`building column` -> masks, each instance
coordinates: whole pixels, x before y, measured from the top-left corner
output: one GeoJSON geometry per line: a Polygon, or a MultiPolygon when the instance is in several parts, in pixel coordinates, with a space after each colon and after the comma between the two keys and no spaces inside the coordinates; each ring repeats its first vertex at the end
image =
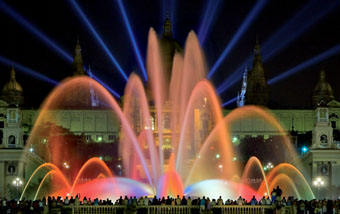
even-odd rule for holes
{"type": "Polygon", "coordinates": [[[4,197],[5,195],[5,163],[6,162],[2,161],[0,163],[0,197],[4,197]]]}
{"type": "Polygon", "coordinates": [[[329,169],[328,173],[329,181],[328,180],[329,184],[329,188],[330,187],[333,185],[332,178],[332,166],[333,166],[332,162],[328,162],[328,171],[329,169]]]}
{"type": "Polygon", "coordinates": [[[312,162],[311,178],[311,181],[313,181],[316,176],[317,178],[317,174],[318,172],[317,171],[318,167],[318,163],[316,162],[312,162]]]}

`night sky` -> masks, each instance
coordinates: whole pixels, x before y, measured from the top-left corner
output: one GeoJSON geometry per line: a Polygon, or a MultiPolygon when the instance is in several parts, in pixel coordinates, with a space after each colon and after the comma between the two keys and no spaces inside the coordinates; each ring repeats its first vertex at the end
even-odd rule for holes
{"type": "MultiPolygon", "coordinates": [[[[88,29],[79,17],[68,1],[53,0],[49,1],[3,1],[73,56],[77,35],[79,35],[85,66],[90,65],[96,75],[106,82],[110,87],[121,95],[124,90],[125,84],[123,79],[88,29]]],[[[147,0],[139,1],[127,0],[123,2],[140,50],[145,63],[148,31],[152,26],[160,35],[166,11],[172,14],[174,36],[183,47],[189,30],[199,31],[208,2],[201,0],[184,0],[155,1],[147,0]],[[168,6],[174,3],[172,9],[168,6]]],[[[33,35],[7,14],[0,10],[0,56],[8,58],[58,81],[73,74],[72,65],[33,35]]],[[[261,45],[269,40],[272,34],[281,28],[285,23],[302,9],[309,2],[301,1],[269,1],[253,21],[226,58],[211,79],[217,88],[253,51],[257,34],[261,45]]],[[[267,79],[271,79],[277,75],[335,46],[340,44],[340,7],[338,6],[310,27],[269,60],[264,63],[267,79]]],[[[78,0],[77,2],[89,19],[125,72],[128,74],[134,71],[141,75],[118,5],[115,0],[106,1],[78,0]]],[[[322,67],[326,70],[328,80],[333,88],[336,100],[340,100],[340,52],[298,72],[281,81],[271,85],[271,97],[272,103],[285,108],[309,108],[311,101],[312,91],[319,77],[319,72],[322,67]]],[[[215,18],[211,23],[203,48],[209,69],[213,66],[225,47],[232,38],[253,6],[255,1],[247,1],[225,0],[218,6],[219,10],[215,12],[215,18]]],[[[17,69],[17,80],[23,87],[27,105],[37,107],[52,89],[52,85],[32,77],[17,69]]],[[[239,81],[221,95],[221,102],[225,102],[237,95],[241,82],[239,81]]],[[[320,7],[315,6],[304,20],[295,22],[291,28],[302,27],[318,12],[320,7]]],[[[1,78],[0,83],[1,88],[9,79],[10,67],[0,63],[1,78]]],[[[333,4],[336,0],[318,0],[316,4],[333,4]]],[[[289,38],[294,35],[295,31],[291,31],[282,36],[289,38]]]]}

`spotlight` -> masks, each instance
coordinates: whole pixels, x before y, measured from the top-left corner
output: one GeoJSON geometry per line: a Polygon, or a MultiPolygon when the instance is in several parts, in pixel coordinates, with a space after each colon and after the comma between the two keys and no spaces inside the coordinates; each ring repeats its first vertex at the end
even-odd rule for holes
{"type": "MultiPolygon", "coordinates": [[[[340,3],[340,1],[333,1],[327,5],[323,2],[315,1],[310,1],[306,6],[288,21],[278,30],[270,36],[270,38],[262,47],[262,58],[264,62],[268,60],[277,54],[284,48],[288,46],[289,44],[300,36],[311,27],[315,25],[319,21],[323,18],[334,9],[338,7],[340,3]],[[303,21],[303,25],[299,24],[303,21]],[[290,32],[294,32],[293,34],[290,32]]],[[[251,61],[252,57],[250,56],[235,70],[217,89],[218,95],[232,86],[240,80],[244,71],[244,67],[248,65],[251,61]]]]}
{"type": "Polygon", "coordinates": [[[324,17],[333,10],[339,6],[340,1],[332,1],[327,3],[318,1],[310,1],[302,10],[287,22],[278,30],[272,35],[268,41],[264,44],[262,48],[263,52],[263,59],[265,62],[277,54],[289,44],[293,41],[300,36],[312,26],[313,26],[324,17]],[[304,23],[303,25],[300,23],[304,23]]]}
{"type": "Polygon", "coordinates": [[[134,49],[135,55],[137,58],[138,63],[144,78],[146,82],[147,80],[147,75],[146,71],[141,54],[139,49],[134,35],[128,18],[123,4],[121,0],[117,0],[121,14],[123,18],[126,29],[127,27],[128,34],[132,43],[134,49]]]}
{"type": "Polygon", "coordinates": [[[33,70],[22,65],[18,63],[6,58],[2,56],[0,56],[0,62],[8,66],[14,66],[14,68],[27,74],[33,77],[43,81],[49,83],[53,85],[58,85],[58,81],[57,81],[46,76],[33,70]]]}
{"type": "Polygon", "coordinates": [[[0,10],[1,10],[8,15],[14,19],[15,21],[26,29],[37,38],[49,47],[56,52],[65,59],[70,62],[73,60],[70,54],[69,54],[65,51],[58,45],[39,30],[33,25],[27,21],[24,17],[19,14],[5,3],[2,1],[0,1],[0,10]]]}
{"type": "Polygon", "coordinates": [[[201,22],[200,27],[198,31],[198,38],[201,44],[202,45],[203,45],[210,28],[211,28],[213,20],[215,20],[215,19],[218,14],[219,10],[221,7],[221,3],[224,3],[220,0],[216,0],[212,1],[206,1],[207,3],[203,18],[201,22]]]}
{"type": "MultiPolygon", "coordinates": [[[[71,63],[73,62],[73,58],[70,54],[65,51],[57,44],[51,39],[43,33],[37,28],[29,22],[23,17],[10,7],[6,4],[4,2],[0,1],[0,10],[4,11],[7,14],[26,29],[32,34],[40,41],[41,41],[68,62],[71,63]]],[[[54,85],[58,85],[58,82],[43,75],[36,72],[31,69],[25,67],[13,61],[0,56],[0,61],[5,64],[9,66],[15,66],[20,72],[20,70],[34,77],[39,79],[50,83],[54,85]]],[[[120,96],[109,87],[97,78],[95,79],[102,84],[108,90],[117,97],[120,98],[120,96]]]]}
{"type": "Polygon", "coordinates": [[[207,77],[208,78],[210,79],[212,75],[216,72],[217,68],[221,65],[224,60],[228,55],[232,49],[236,44],[242,36],[257,15],[264,7],[267,2],[267,0],[259,0],[261,1],[257,1],[257,2],[239,28],[236,33],[226,47],[218,59],[213,66],[209,73],[207,77]]]}
{"type": "Polygon", "coordinates": [[[78,14],[84,23],[88,28],[104,51],[110,59],[111,61],[118,70],[125,80],[128,81],[128,77],[127,76],[114,57],[111,53],[106,45],[99,35],[90,22],[86,16],[78,5],[75,0],[71,0],[68,2],[70,2],[73,8],[78,14]]]}
{"type": "MultiPolygon", "coordinates": [[[[268,84],[272,84],[277,82],[290,76],[296,73],[321,61],[339,53],[340,51],[340,44],[339,44],[316,56],[282,73],[273,78],[268,81],[268,84]]],[[[229,105],[237,100],[237,97],[235,97],[222,104],[222,107],[229,105]]]]}
{"type": "Polygon", "coordinates": [[[237,100],[237,97],[235,97],[226,102],[222,104],[222,107],[224,107],[228,105],[229,105],[237,100]]]}
{"type": "Polygon", "coordinates": [[[229,88],[239,81],[240,81],[243,75],[245,67],[247,67],[251,64],[252,56],[248,56],[246,60],[242,63],[241,64],[222,84],[217,87],[217,93],[220,94],[222,93],[229,88]]]}
{"type": "Polygon", "coordinates": [[[287,71],[280,74],[273,78],[268,81],[268,84],[271,84],[276,83],[276,82],[286,78],[295,73],[313,65],[336,54],[340,52],[340,44],[339,44],[316,56],[292,68],[287,71]]]}
{"type": "Polygon", "coordinates": [[[105,83],[98,78],[98,77],[93,74],[92,73],[92,78],[98,82],[102,85],[111,93],[116,97],[120,99],[120,95],[112,89],[105,83]]]}

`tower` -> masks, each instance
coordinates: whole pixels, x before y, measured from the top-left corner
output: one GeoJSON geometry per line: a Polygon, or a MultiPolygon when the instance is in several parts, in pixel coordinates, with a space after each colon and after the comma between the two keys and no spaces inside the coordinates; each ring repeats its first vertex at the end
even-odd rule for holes
{"type": "Polygon", "coordinates": [[[163,32],[162,37],[165,38],[163,37],[168,37],[172,38],[172,28],[171,21],[170,21],[168,13],[166,14],[166,18],[164,22],[163,28],[163,32]]]}
{"type": "Polygon", "coordinates": [[[333,146],[333,129],[329,120],[329,116],[328,107],[325,105],[321,105],[317,107],[316,112],[316,122],[312,131],[313,135],[312,140],[312,144],[311,148],[314,149],[318,149],[322,148],[323,149],[328,148],[332,148],[333,146]]]}
{"type": "MultiPolygon", "coordinates": [[[[91,106],[94,107],[98,107],[99,105],[98,95],[96,93],[93,87],[92,83],[90,83],[90,90],[91,102],[91,106]]],[[[93,77],[90,66],[89,66],[88,70],[88,74],[90,78],[94,78],[93,77]]]]}
{"type": "Polygon", "coordinates": [[[245,97],[247,86],[247,77],[248,71],[246,66],[245,71],[243,75],[243,78],[241,90],[238,95],[237,100],[237,107],[243,107],[245,104],[245,97]]]}
{"type": "Polygon", "coordinates": [[[163,32],[161,37],[159,41],[160,41],[160,49],[163,61],[162,61],[164,69],[165,75],[164,73],[165,80],[169,83],[171,79],[171,74],[173,59],[176,52],[182,52],[182,48],[178,42],[173,38],[172,25],[172,24],[168,16],[168,14],[163,25],[163,32]]]}
{"type": "Polygon", "coordinates": [[[82,57],[81,48],[79,41],[79,39],[77,39],[77,43],[75,47],[75,53],[73,63],[73,76],[84,75],[86,75],[86,71],[85,73],[83,66],[83,61],[82,57]]]}
{"type": "Polygon", "coordinates": [[[13,196],[13,182],[17,182],[18,189],[22,187],[28,179],[28,175],[32,174],[34,168],[35,168],[42,163],[39,158],[35,157],[32,153],[25,149],[25,143],[24,141],[21,117],[22,113],[20,107],[24,103],[22,86],[16,81],[14,68],[12,66],[10,80],[3,88],[0,100],[0,195],[10,198],[18,197],[17,195],[13,196]]]}
{"type": "Polygon", "coordinates": [[[254,50],[254,55],[252,67],[249,73],[248,72],[247,85],[247,89],[245,95],[245,104],[250,105],[248,104],[267,106],[269,102],[269,94],[270,90],[265,76],[265,72],[263,68],[262,61],[262,59],[260,51],[260,46],[258,41],[257,39],[256,44],[254,50]]]}
{"type": "Polygon", "coordinates": [[[315,87],[313,92],[312,101],[313,107],[317,107],[319,105],[323,102],[326,104],[333,100],[334,100],[334,94],[332,88],[326,79],[326,73],[324,69],[323,68],[320,72],[320,77],[318,82],[315,87]]]}
{"type": "MultiPolygon", "coordinates": [[[[324,182],[323,188],[328,191],[331,191],[332,187],[340,185],[340,180],[338,179],[340,175],[340,149],[338,148],[333,140],[333,129],[329,120],[329,109],[327,105],[321,102],[316,109],[316,121],[314,127],[312,131],[312,144],[310,147],[309,152],[302,157],[302,161],[307,169],[307,175],[309,175],[310,183],[312,183],[318,180],[324,182]]],[[[326,196],[331,197],[330,193],[326,196]]]]}

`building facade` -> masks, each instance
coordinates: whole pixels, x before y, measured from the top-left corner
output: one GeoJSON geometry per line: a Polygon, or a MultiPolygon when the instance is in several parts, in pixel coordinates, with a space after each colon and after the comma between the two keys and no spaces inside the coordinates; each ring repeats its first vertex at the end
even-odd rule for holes
{"type": "MultiPolygon", "coordinates": [[[[280,109],[266,110],[278,120],[285,132],[280,132],[261,117],[242,118],[231,125],[232,137],[240,138],[261,136],[265,138],[289,133],[293,130],[299,134],[304,134],[308,132],[313,132],[310,151],[302,158],[308,170],[309,180],[313,180],[315,176],[323,175],[327,181],[329,185],[340,185],[336,178],[340,175],[340,169],[339,142],[333,139],[333,130],[340,130],[339,118],[340,112],[340,103],[334,99],[334,93],[326,78],[325,70],[320,71],[320,79],[313,92],[313,109],[280,109]]],[[[40,112],[38,109],[26,109],[21,107],[24,102],[24,90],[15,78],[15,71],[13,67],[10,72],[10,80],[3,88],[0,98],[0,196],[8,195],[8,191],[14,184],[18,178],[24,186],[35,168],[44,162],[29,147],[25,147],[40,112]]],[[[112,113],[112,111],[99,108],[98,98],[90,86],[88,92],[90,99],[86,101],[90,109],[68,109],[50,110],[45,113],[41,119],[42,123],[52,123],[64,128],[76,135],[84,135],[87,142],[96,143],[111,143],[120,137],[120,122],[112,113]]],[[[257,40],[255,47],[253,64],[249,72],[245,72],[243,79],[241,91],[238,98],[238,106],[255,105],[268,106],[270,89],[266,79],[261,57],[260,45],[257,40]]],[[[164,26],[164,33],[160,39],[161,51],[167,72],[166,76],[170,79],[172,66],[172,61],[175,51],[179,52],[183,50],[172,36],[170,20],[166,19],[164,26]]],[[[206,138],[214,125],[210,113],[203,108],[194,111],[196,140],[199,141],[206,138]]],[[[171,114],[169,106],[165,105],[164,114],[163,149],[171,151],[171,139],[174,135],[171,131],[171,114]]],[[[85,71],[81,54],[81,48],[78,40],[75,50],[75,55],[73,65],[73,75],[91,75],[90,72],[85,71]]],[[[140,114],[138,110],[135,117],[134,126],[136,133],[140,133],[143,128],[140,114]]],[[[155,108],[151,107],[152,125],[157,141],[157,116],[155,112],[155,108]]],[[[224,109],[223,114],[228,115],[232,110],[224,109]]],[[[146,86],[146,90],[149,95],[148,86],[146,86]]]]}

